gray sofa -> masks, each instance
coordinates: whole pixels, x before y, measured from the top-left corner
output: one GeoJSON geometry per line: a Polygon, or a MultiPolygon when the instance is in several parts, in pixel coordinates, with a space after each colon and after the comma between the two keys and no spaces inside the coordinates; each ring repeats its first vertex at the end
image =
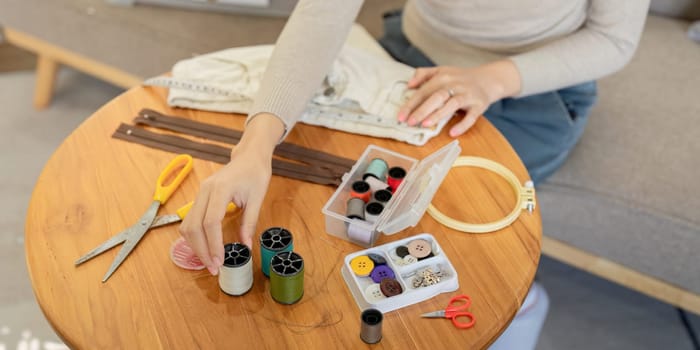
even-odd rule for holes
{"type": "Polygon", "coordinates": [[[595,106],[583,137],[563,167],[537,190],[543,215],[543,229],[547,238],[543,245],[543,252],[617,282],[639,290],[668,302],[700,313],[700,184],[697,179],[700,174],[700,44],[689,40],[686,34],[690,21],[666,16],[671,15],[700,19],[700,2],[656,1],[652,4],[653,15],[648,18],[638,51],[631,63],[621,71],[599,82],[599,103],[595,106]]]}
{"type": "MultiPolygon", "coordinates": [[[[694,179],[700,175],[700,119],[700,45],[687,39],[688,18],[700,18],[700,3],[689,0],[654,1],[638,52],[630,64],[620,72],[599,81],[600,101],[594,110],[585,134],[562,169],[538,189],[538,199],[542,210],[544,231],[543,252],[555,258],[686,309],[700,313],[700,243],[700,188],[694,179]]],[[[284,23],[284,19],[242,16],[142,6],[127,8],[110,6],[101,0],[8,0],[4,2],[0,17],[8,41],[36,52],[44,61],[70,65],[118,85],[126,87],[167,70],[179,59],[228,47],[273,42],[284,23]]],[[[381,15],[384,11],[401,7],[402,1],[367,0],[358,21],[374,36],[382,35],[381,15]]],[[[52,79],[51,68],[37,73],[52,79]]]]}

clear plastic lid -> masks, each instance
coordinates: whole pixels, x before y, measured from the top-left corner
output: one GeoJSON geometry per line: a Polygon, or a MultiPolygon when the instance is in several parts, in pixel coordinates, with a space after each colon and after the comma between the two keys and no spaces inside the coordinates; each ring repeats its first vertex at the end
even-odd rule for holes
{"type": "Polygon", "coordinates": [[[461,152],[458,141],[455,140],[419,162],[415,168],[407,176],[402,183],[401,188],[389,213],[383,216],[377,224],[377,230],[387,234],[394,234],[410,226],[414,226],[419,222],[436,192],[446,175],[461,152]]]}

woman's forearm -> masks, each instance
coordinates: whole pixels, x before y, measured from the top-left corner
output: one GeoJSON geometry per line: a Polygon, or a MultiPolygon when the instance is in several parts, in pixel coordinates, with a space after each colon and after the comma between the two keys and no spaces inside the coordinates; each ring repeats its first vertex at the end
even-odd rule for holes
{"type": "Polygon", "coordinates": [[[262,156],[271,158],[275,147],[279,142],[285,131],[285,124],[277,116],[267,113],[259,113],[247,123],[245,130],[241,139],[237,146],[232,149],[232,156],[237,152],[252,151],[262,156]]]}
{"type": "Polygon", "coordinates": [[[280,36],[270,59],[252,108],[248,122],[257,118],[250,118],[261,112],[270,113],[280,118],[285,124],[288,133],[322,82],[345,41],[347,36],[363,2],[362,0],[300,0],[280,36]]]}

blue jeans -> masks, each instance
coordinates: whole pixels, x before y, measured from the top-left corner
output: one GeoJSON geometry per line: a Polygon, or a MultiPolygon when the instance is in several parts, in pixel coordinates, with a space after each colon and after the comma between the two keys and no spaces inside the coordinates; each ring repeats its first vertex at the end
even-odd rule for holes
{"type": "MultiPolygon", "coordinates": [[[[554,173],[563,163],[581,136],[585,128],[590,110],[597,98],[596,82],[589,82],[557,90],[519,98],[506,98],[493,103],[483,115],[505,136],[525,165],[533,181],[537,185],[554,173]]],[[[384,15],[385,34],[379,41],[386,51],[397,60],[413,67],[436,66],[433,62],[418,49],[412,45],[401,31],[401,12],[392,12],[384,15]]]]}

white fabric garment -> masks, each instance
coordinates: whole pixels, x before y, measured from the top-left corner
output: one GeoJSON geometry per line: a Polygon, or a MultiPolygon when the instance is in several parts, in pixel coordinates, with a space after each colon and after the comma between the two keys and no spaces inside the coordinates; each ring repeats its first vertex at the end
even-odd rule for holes
{"type": "MultiPolygon", "coordinates": [[[[413,91],[406,88],[406,83],[414,74],[414,68],[400,63],[345,44],[332,68],[300,118],[301,122],[359,134],[395,139],[416,145],[422,145],[440,132],[450,118],[445,118],[432,128],[412,127],[397,121],[397,111],[413,91]]],[[[146,80],[143,85],[169,86],[168,102],[170,106],[234,113],[247,114],[250,110],[268,61],[273,49],[272,44],[228,49],[199,56],[176,63],[172,71],[172,77],[158,77],[146,80]]]]}

